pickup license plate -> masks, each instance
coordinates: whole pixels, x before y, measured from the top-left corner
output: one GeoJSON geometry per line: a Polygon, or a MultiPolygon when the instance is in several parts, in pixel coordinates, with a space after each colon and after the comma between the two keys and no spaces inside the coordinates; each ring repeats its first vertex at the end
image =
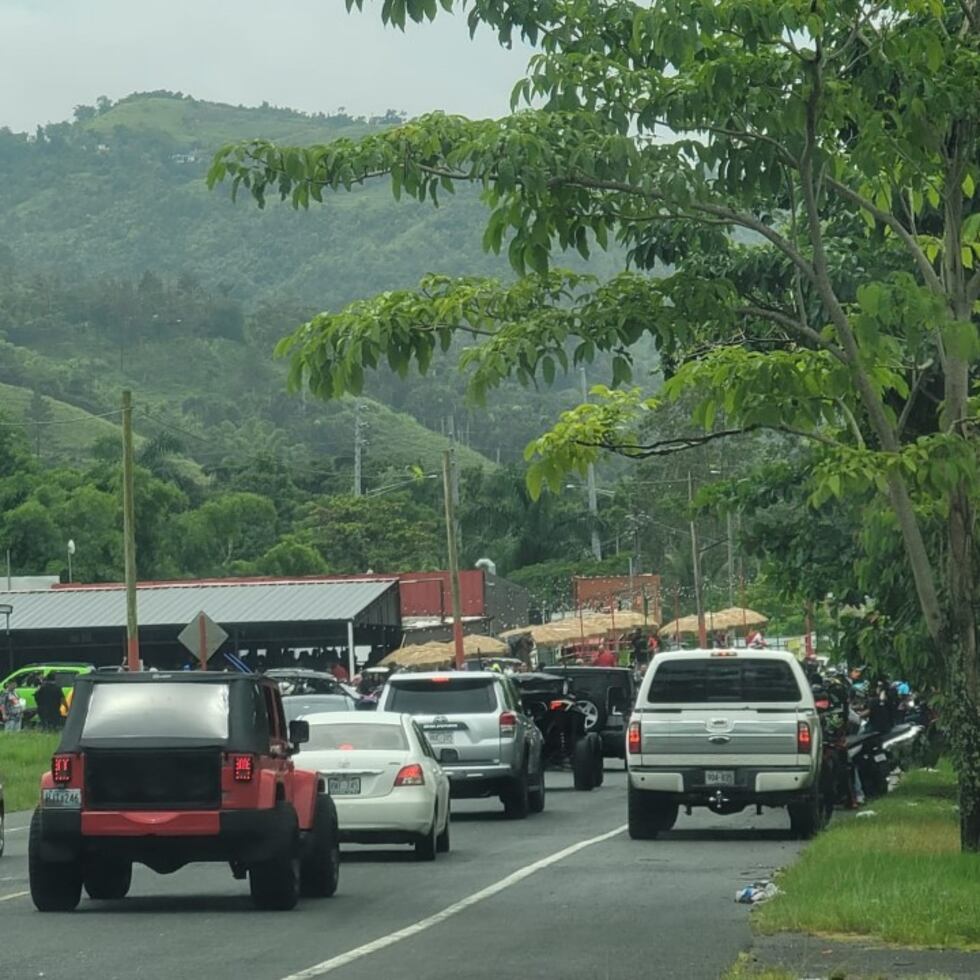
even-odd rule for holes
{"type": "Polygon", "coordinates": [[[426,736],[431,745],[454,745],[454,733],[451,731],[438,731],[426,730],[426,736]]]}
{"type": "Polygon", "coordinates": [[[42,804],[44,808],[59,809],[81,809],[81,788],[44,788],[42,798],[42,804]]]}
{"type": "Polygon", "coordinates": [[[330,795],[335,796],[359,795],[361,792],[361,781],[360,777],[347,776],[333,776],[328,778],[328,791],[330,795]]]}
{"type": "Polygon", "coordinates": [[[732,786],[735,782],[735,775],[734,771],[726,770],[721,771],[717,770],[706,770],[704,776],[705,785],[712,786],[732,786]]]}

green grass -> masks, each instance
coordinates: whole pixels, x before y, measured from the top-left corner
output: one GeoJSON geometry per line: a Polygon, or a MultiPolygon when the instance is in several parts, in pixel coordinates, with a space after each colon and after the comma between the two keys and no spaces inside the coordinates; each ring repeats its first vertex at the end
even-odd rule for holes
{"type": "Polygon", "coordinates": [[[59,740],[59,734],[26,732],[14,733],[0,733],[0,782],[4,787],[5,805],[7,813],[34,808],[38,799],[41,773],[50,766],[50,760],[59,740]]]}
{"type": "MultiPolygon", "coordinates": [[[[800,977],[809,975],[809,973],[791,972],[784,969],[757,965],[753,963],[749,954],[743,953],[728,971],[722,975],[721,980],[796,980],[800,977]]],[[[888,980],[880,974],[870,976],[848,972],[831,972],[827,980],[888,980]]],[[[904,975],[906,980],[949,980],[943,975],[932,973],[918,976],[904,975]]]]}
{"type": "Polygon", "coordinates": [[[909,774],[893,794],[866,807],[876,815],[833,823],[778,880],[783,894],[759,909],[753,917],[755,928],[764,933],[787,931],[866,937],[908,946],[980,949],[980,916],[976,915],[980,886],[980,855],[966,855],[959,852],[959,829],[955,778],[948,765],[937,772],[916,771],[909,774]]]}

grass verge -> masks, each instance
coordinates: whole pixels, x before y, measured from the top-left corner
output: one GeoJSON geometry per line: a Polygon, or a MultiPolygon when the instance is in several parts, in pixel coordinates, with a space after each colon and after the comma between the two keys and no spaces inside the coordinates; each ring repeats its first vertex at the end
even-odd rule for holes
{"type": "Polygon", "coordinates": [[[754,927],[761,933],[789,931],[830,935],[867,937],[901,945],[980,950],[980,918],[977,914],[977,897],[980,892],[980,855],[960,854],[956,782],[951,770],[945,763],[938,772],[916,771],[908,774],[896,791],[866,807],[874,814],[834,823],[807,848],[798,862],[780,876],[779,884],[784,893],[753,914],[754,927]]]}
{"type": "Polygon", "coordinates": [[[34,808],[39,798],[40,777],[43,771],[50,766],[50,760],[61,736],[57,733],[36,733],[32,732],[4,733],[0,730],[0,782],[4,787],[5,805],[7,813],[34,808]]]}

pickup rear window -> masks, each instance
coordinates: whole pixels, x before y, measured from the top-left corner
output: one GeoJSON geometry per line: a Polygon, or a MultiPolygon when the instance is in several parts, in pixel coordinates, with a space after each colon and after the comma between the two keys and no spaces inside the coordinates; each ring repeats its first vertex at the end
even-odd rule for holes
{"type": "Polygon", "coordinates": [[[737,658],[713,658],[666,661],[656,667],[646,700],[652,704],[735,702],[798,702],[801,697],[799,686],[791,666],[783,661],[741,657],[737,658]]]}
{"type": "Polygon", "coordinates": [[[478,714],[496,711],[497,703],[493,680],[488,678],[474,678],[470,679],[453,677],[445,681],[425,679],[395,682],[391,684],[389,698],[384,710],[418,715],[478,714]]]}

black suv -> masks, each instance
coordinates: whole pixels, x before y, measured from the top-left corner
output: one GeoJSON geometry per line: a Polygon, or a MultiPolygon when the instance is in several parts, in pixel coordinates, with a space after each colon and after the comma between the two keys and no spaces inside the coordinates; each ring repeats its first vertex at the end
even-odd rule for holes
{"type": "Polygon", "coordinates": [[[586,715],[586,732],[595,732],[601,737],[603,757],[626,759],[626,724],[635,701],[636,687],[633,672],[630,668],[555,665],[542,668],[545,673],[565,678],[568,682],[570,692],[586,715]]]}
{"type": "Polygon", "coordinates": [[[192,862],[227,862],[237,879],[249,878],[252,899],[259,908],[286,909],[294,907],[299,895],[332,896],[338,883],[339,852],[336,808],[319,773],[295,768],[291,756],[310,735],[306,721],[286,722],[278,684],[259,675],[206,672],[87,674],[76,682],[72,708],[49,771],[42,776],[40,803],[32,818],[29,840],[30,895],[40,911],[69,911],[78,904],[83,886],[92,899],[123,899],[129,891],[134,862],[166,875],[192,862]]]}

